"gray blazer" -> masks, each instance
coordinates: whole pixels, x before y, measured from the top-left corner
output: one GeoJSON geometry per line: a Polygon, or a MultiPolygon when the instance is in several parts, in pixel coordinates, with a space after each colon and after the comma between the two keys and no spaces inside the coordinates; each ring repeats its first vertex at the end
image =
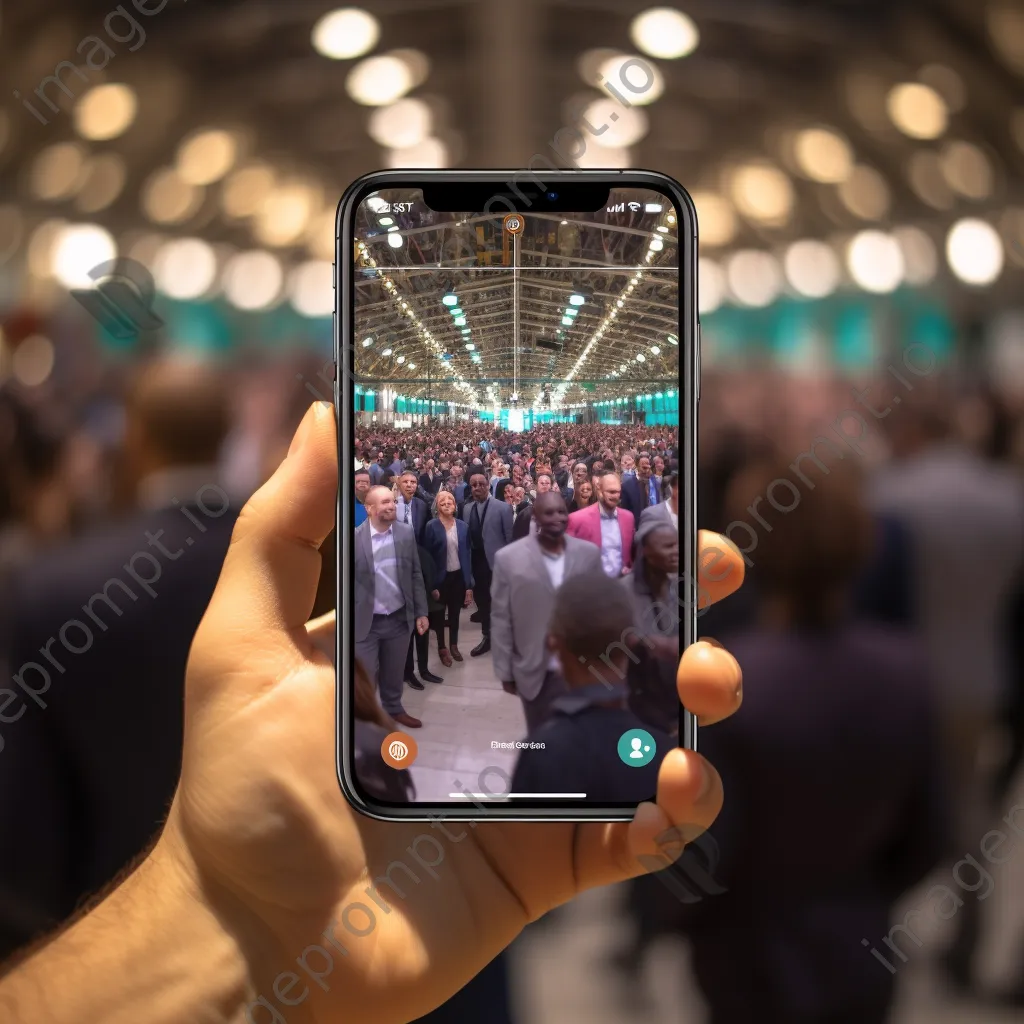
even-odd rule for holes
{"type": "MultiPolygon", "coordinates": [[[[547,647],[547,633],[554,604],[555,594],[537,537],[529,536],[506,546],[496,555],[492,587],[491,637],[494,673],[500,681],[514,681],[521,696],[531,701],[539,694],[548,668],[551,653],[547,647]]],[[[566,536],[564,580],[585,572],[602,570],[600,548],[589,542],[566,536]]]]}
{"type": "Polygon", "coordinates": [[[672,522],[668,501],[660,502],[656,505],[650,506],[642,510],[637,529],[651,522],[663,523],[665,525],[672,527],[672,522]]]}
{"type": "MultiPolygon", "coordinates": [[[[416,618],[428,616],[427,597],[413,527],[396,521],[392,527],[398,567],[399,584],[406,601],[404,611],[410,630],[414,627],[416,618]]],[[[371,525],[368,518],[355,529],[355,591],[354,595],[355,617],[354,642],[365,640],[371,628],[374,608],[376,577],[370,533],[371,525]]]]}
{"type": "MultiPolygon", "coordinates": [[[[494,570],[496,557],[499,550],[511,543],[514,519],[512,509],[506,502],[499,501],[491,495],[481,508],[480,514],[483,518],[483,537],[485,554],[489,566],[494,570]]],[[[462,519],[469,525],[471,521],[472,509],[476,503],[472,498],[468,498],[463,509],[462,519]]]]}

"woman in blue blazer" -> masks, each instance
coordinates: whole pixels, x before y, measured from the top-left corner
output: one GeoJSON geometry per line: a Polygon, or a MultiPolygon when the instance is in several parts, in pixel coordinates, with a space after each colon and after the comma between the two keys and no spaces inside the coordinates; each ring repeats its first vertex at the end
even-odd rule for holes
{"type": "Polygon", "coordinates": [[[456,517],[456,500],[448,489],[439,491],[433,503],[434,517],[426,523],[422,542],[438,569],[440,585],[433,595],[443,606],[437,611],[430,613],[430,624],[437,636],[439,656],[444,666],[451,666],[453,659],[460,662],[464,660],[457,646],[461,608],[469,606],[473,599],[472,590],[474,583],[472,574],[468,524],[456,517]],[[447,611],[450,648],[445,644],[445,615],[447,611]]]}

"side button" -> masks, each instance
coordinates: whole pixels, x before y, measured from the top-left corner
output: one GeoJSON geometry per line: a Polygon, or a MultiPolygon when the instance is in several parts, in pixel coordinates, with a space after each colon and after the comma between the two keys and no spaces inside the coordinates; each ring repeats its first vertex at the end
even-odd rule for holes
{"type": "Polygon", "coordinates": [[[700,402],[701,380],[701,360],[702,338],[702,331],[700,323],[698,321],[696,336],[696,357],[695,361],[696,367],[695,372],[696,376],[695,383],[695,393],[696,401],[700,402]]]}
{"type": "Polygon", "coordinates": [[[336,263],[332,263],[332,286],[336,291],[336,263]]]}

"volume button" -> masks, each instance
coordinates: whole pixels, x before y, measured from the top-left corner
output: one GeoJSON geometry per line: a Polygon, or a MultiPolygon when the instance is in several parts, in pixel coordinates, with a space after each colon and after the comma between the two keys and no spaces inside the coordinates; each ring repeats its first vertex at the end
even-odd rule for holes
{"type": "Polygon", "coordinates": [[[695,393],[696,401],[700,402],[701,380],[701,360],[702,338],[702,330],[699,321],[697,325],[696,338],[695,379],[695,393]]]}

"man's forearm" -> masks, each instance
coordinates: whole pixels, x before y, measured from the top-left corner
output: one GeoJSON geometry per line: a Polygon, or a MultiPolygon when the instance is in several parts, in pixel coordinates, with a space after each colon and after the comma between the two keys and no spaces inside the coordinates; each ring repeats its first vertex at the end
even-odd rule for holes
{"type": "Polygon", "coordinates": [[[100,904],[48,944],[0,979],[0,1020],[36,1024],[79,1024],[83,1021],[101,1021],[105,1024],[219,1024],[241,1020],[250,987],[245,964],[237,947],[206,905],[197,900],[180,868],[159,848],[100,904]]]}

